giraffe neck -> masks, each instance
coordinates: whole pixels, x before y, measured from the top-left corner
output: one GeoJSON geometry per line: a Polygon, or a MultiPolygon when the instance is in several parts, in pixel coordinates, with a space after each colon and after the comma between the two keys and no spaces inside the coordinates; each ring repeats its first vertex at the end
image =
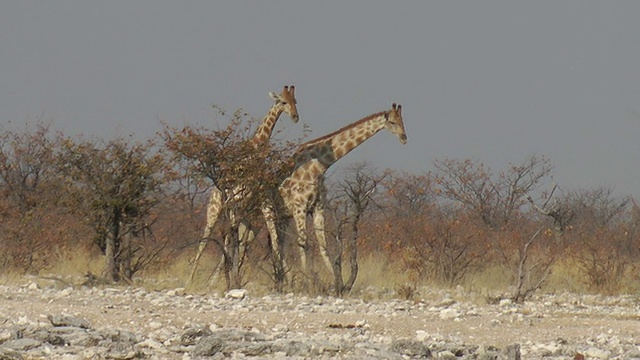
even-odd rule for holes
{"type": "Polygon", "coordinates": [[[324,173],[330,166],[371,137],[384,128],[386,119],[386,111],[368,116],[337,131],[302,145],[296,159],[298,165],[311,160],[317,159],[324,173]]]}
{"type": "Polygon", "coordinates": [[[251,140],[253,144],[257,146],[265,143],[269,141],[276,123],[283,111],[283,108],[277,104],[274,104],[266,115],[261,122],[259,126],[256,130],[251,140]]]}

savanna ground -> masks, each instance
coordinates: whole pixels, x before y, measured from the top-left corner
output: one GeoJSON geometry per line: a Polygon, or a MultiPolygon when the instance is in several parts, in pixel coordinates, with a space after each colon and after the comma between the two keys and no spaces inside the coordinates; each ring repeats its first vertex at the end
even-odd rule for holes
{"type": "MultiPolygon", "coordinates": [[[[607,348],[621,342],[640,344],[640,297],[636,294],[611,296],[570,293],[581,289],[565,282],[560,268],[547,285],[522,304],[515,304],[499,296],[508,296],[507,292],[485,284],[505,283],[500,271],[488,271],[481,277],[453,288],[424,284],[406,285],[404,275],[380,259],[369,258],[363,261],[361,276],[352,294],[340,299],[329,295],[303,294],[274,295],[256,282],[247,285],[248,298],[237,303],[242,305],[219,308],[215,311],[205,311],[199,304],[223,296],[221,288],[203,284],[203,279],[194,287],[185,290],[181,276],[187,277],[188,262],[177,261],[173,266],[155,271],[129,287],[121,286],[114,296],[97,296],[78,290],[83,279],[79,270],[99,268],[101,259],[80,258],[40,276],[3,276],[2,284],[17,291],[0,299],[3,317],[41,319],[50,314],[67,313],[86,319],[95,327],[111,326],[135,332],[148,328],[152,324],[170,324],[181,329],[196,324],[233,328],[254,329],[264,333],[283,328],[312,336],[330,336],[362,327],[379,338],[439,339],[473,345],[491,345],[501,347],[516,343],[531,347],[564,344],[584,349],[590,346],[607,348]],[[178,297],[164,301],[150,301],[124,295],[129,288],[133,294],[137,288],[178,297]],[[56,288],[60,291],[37,297],[36,283],[40,289],[56,288]]],[[[103,290],[112,286],[96,285],[103,290]]],[[[201,272],[207,272],[206,260],[201,272]]]]}

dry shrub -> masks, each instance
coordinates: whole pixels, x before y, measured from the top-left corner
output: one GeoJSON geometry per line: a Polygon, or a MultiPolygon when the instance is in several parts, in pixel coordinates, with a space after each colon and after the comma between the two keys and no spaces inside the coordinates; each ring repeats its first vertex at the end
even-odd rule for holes
{"type": "Polygon", "coordinates": [[[452,209],[435,213],[429,220],[418,222],[422,228],[420,235],[410,238],[408,246],[404,248],[402,259],[405,269],[414,275],[416,280],[430,279],[440,284],[451,286],[461,283],[469,276],[481,270],[489,260],[489,247],[482,229],[474,226],[464,213],[452,209]]]}
{"type": "Polygon", "coordinates": [[[0,256],[0,265],[4,271],[13,271],[19,273],[37,274],[50,268],[60,262],[64,261],[67,253],[76,249],[81,246],[78,240],[91,235],[88,229],[80,223],[72,216],[52,207],[30,209],[22,218],[18,213],[13,216],[7,216],[0,224],[0,243],[3,250],[0,256]]]}
{"type": "Polygon", "coordinates": [[[414,283],[404,283],[402,284],[398,284],[395,286],[395,290],[399,297],[400,296],[402,299],[407,300],[413,300],[418,296],[420,295],[417,285],[414,283]]]}
{"type": "Polygon", "coordinates": [[[583,281],[591,291],[607,294],[615,294],[621,291],[625,279],[632,269],[633,265],[632,259],[628,256],[620,246],[620,242],[616,241],[615,236],[610,236],[613,234],[600,234],[604,236],[609,235],[607,241],[601,241],[597,233],[591,237],[586,239],[581,248],[576,250],[572,255],[575,261],[576,266],[583,277],[583,281]]]}

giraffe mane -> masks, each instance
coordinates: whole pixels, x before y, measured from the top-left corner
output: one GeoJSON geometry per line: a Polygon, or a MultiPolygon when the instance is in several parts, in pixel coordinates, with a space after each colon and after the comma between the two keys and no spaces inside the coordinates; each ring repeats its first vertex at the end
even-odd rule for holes
{"type": "Polygon", "coordinates": [[[327,139],[331,138],[338,134],[348,130],[359,125],[364,122],[368,121],[383,114],[389,111],[382,111],[367,116],[357,121],[343,127],[335,131],[315,139],[309,141],[300,145],[300,149],[302,149],[323,141],[327,139]]]}

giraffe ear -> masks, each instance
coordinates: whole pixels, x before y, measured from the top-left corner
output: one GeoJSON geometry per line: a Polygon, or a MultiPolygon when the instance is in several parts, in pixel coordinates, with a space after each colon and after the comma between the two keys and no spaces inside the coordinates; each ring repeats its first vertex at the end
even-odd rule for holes
{"type": "Polygon", "coordinates": [[[279,96],[273,92],[269,92],[270,97],[275,100],[280,100],[279,96]]]}

